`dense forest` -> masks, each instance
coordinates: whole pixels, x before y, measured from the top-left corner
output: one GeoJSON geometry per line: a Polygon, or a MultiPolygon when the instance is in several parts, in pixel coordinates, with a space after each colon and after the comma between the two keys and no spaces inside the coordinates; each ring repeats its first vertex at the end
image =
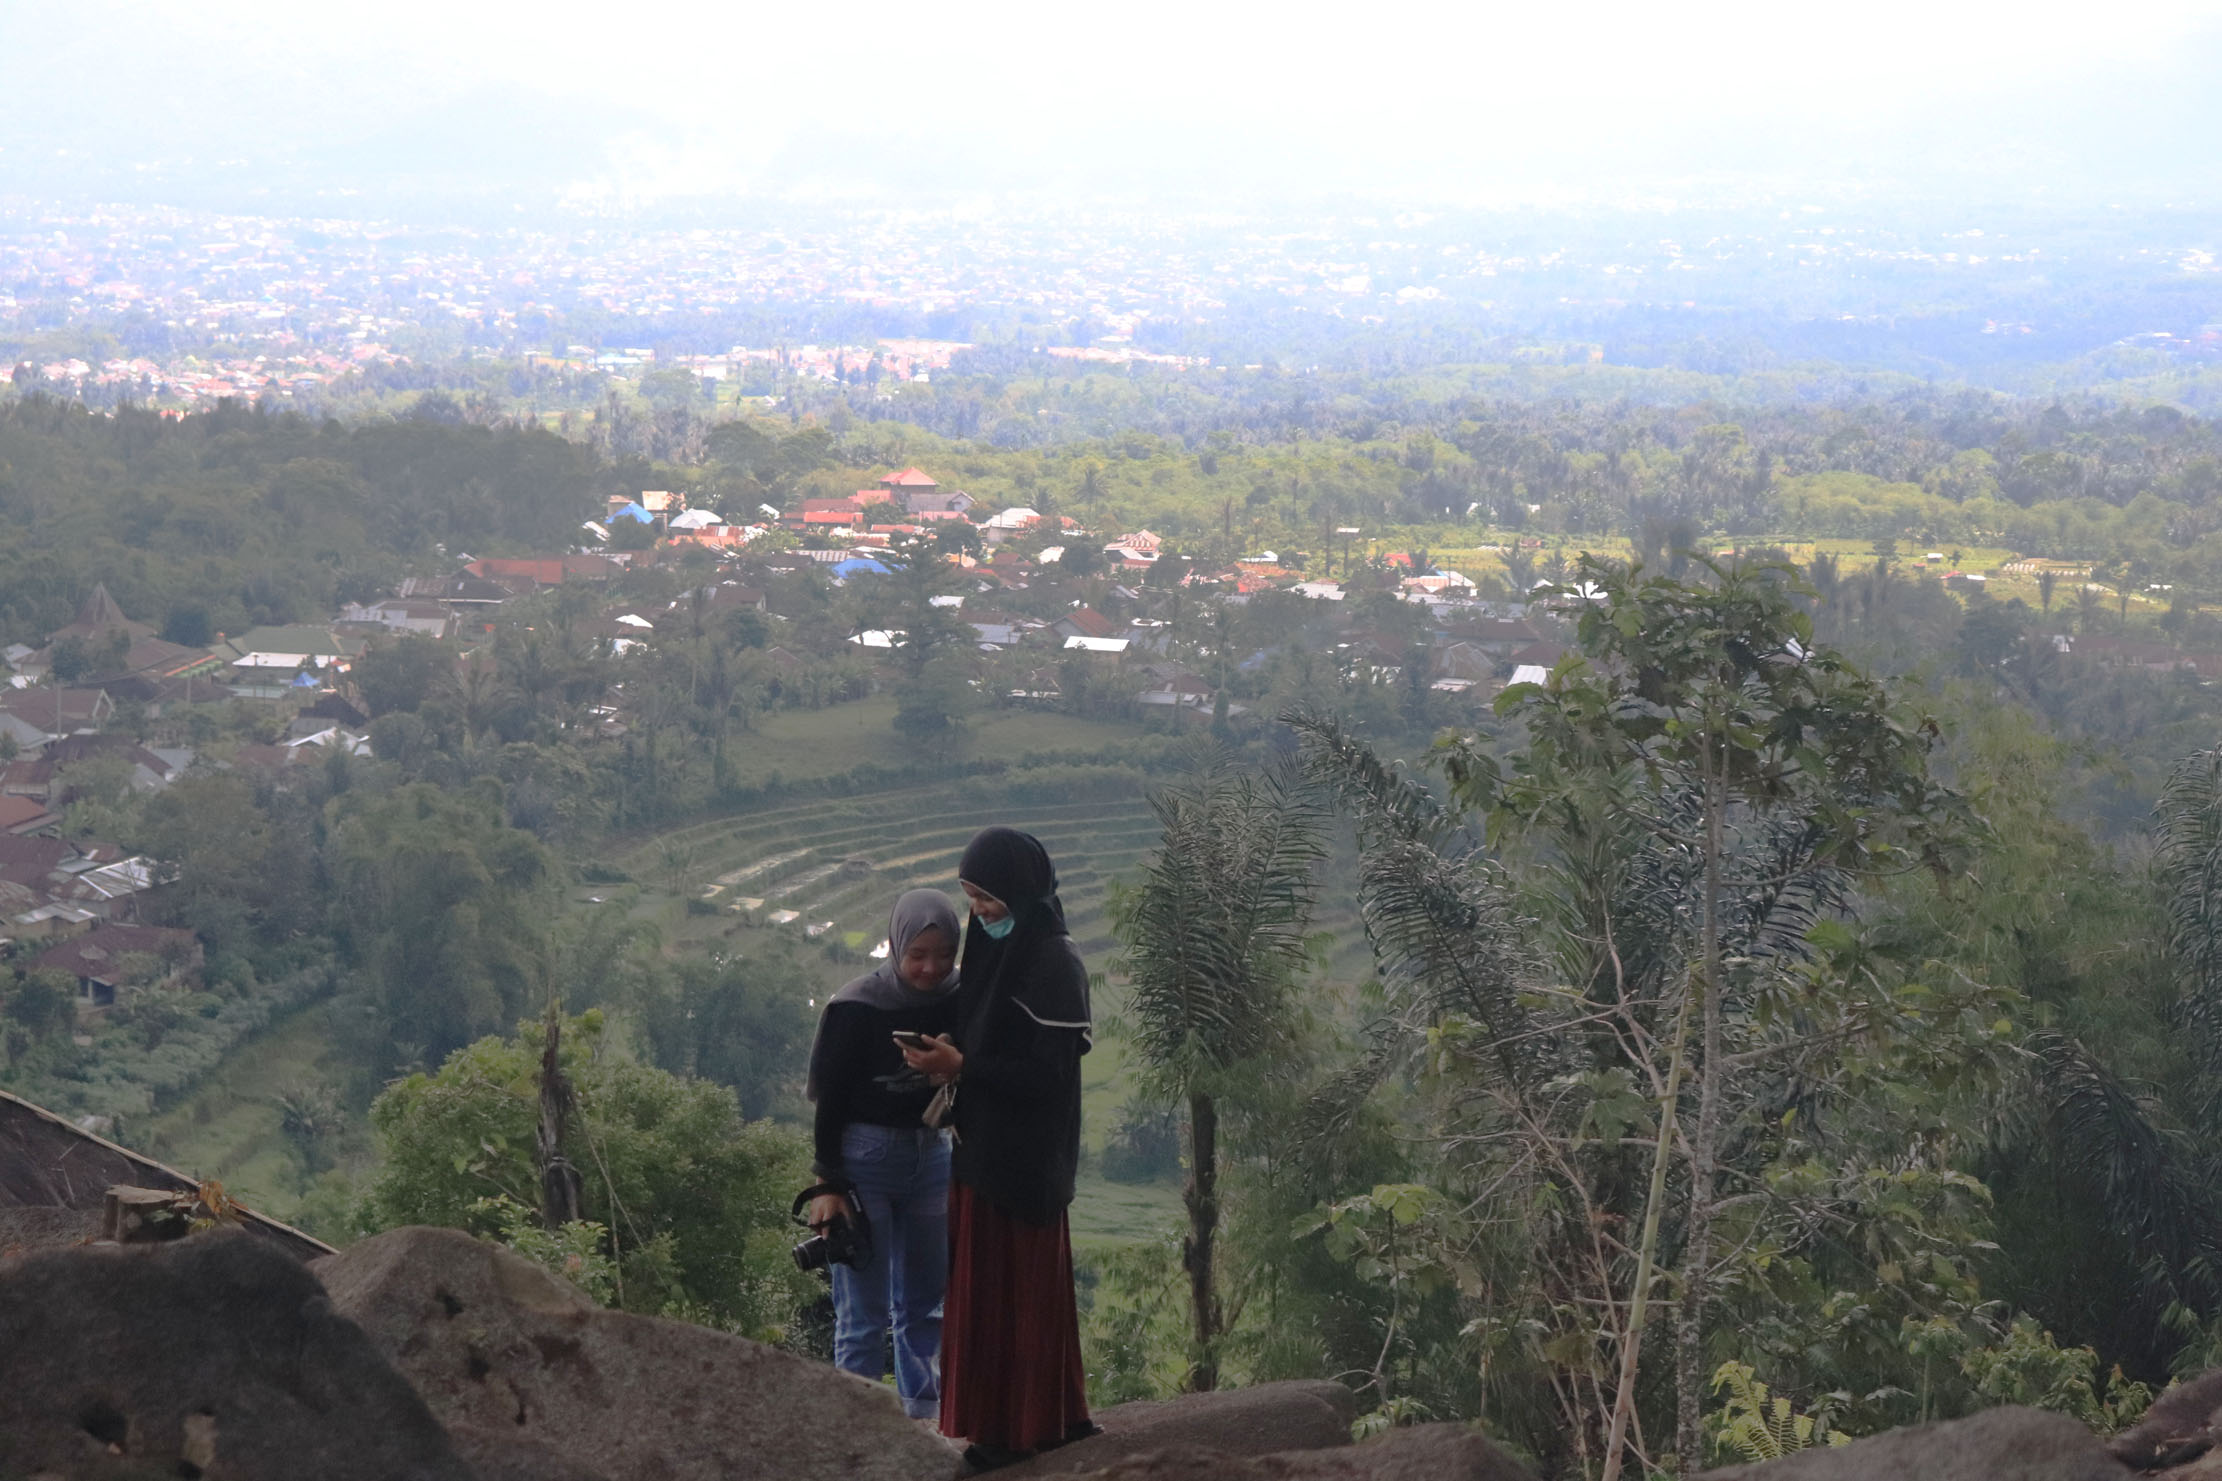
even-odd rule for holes
{"type": "Polygon", "coordinates": [[[2222,1353],[2222,1010],[2222,765],[2213,749],[2222,699],[2186,657],[2222,649],[2222,438],[2187,413],[1924,393],[1795,409],[1505,398],[1438,380],[1342,394],[1267,376],[1239,393],[1111,376],[1011,376],[771,419],[717,420],[702,403],[612,400],[561,430],[429,394],[403,417],[343,424],[239,407],[182,419],[20,398],[0,406],[0,639],[38,644],[99,584],[184,643],[256,623],[306,622],[472,556],[563,550],[608,494],[667,487],[740,516],[921,464],[993,506],[1023,504],[1105,535],[1148,525],[1176,552],[1126,597],[1085,555],[997,604],[1047,618],[1081,601],[1166,622],[1172,647],[1242,707],[1201,738],[1155,734],[1075,674],[1060,705],[1128,728],[1093,752],[994,753],[1007,678],[938,612],[962,577],[929,545],[848,586],[743,558],[770,611],[716,606],[708,552],[642,563],[591,602],[568,586],[519,600],[466,646],[386,641],[356,665],[371,750],[276,776],[227,763],[283,724],[247,701],[109,722],[204,757],[159,793],[89,769],[63,824],[166,862],[162,915],[206,946],[202,991],[125,1007],[93,1045],[75,1041],[51,980],[10,967],[4,1082],[67,1110],[114,1114],[125,1139],[212,1069],[217,1046],[291,1013],[325,1013],[360,1083],[283,1087],[309,1221],[334,1237],[409,1219],[460,1223],[561,1265],[606,1299],[807,1342],[779,1245],[818,948],[764,936],[737,953],[681,951],[623,909],[578,903],[618,850],[700,818],[931,776],[976,778],[983,806],[1111,787],[1152,796],[1164,843],[1115,896],[1120,950],[1104,970],[1138,1069],[1105,1158],[1185,1171],[1189,1246],[1217,1251],[1201,1280],[1174,1233],[1090,1256],[1090,1368],[1113,1397],[1288,1376],[1343,1377],[1376,1423],[1475,1417],[1557,1475],[1714,1454],[1757,1384],[1850,1435],[2011,1399],[2118,1425],[2165,1381],[2222,1353]],[[1499,601],[1527,596],[1568,659],[1478,711],[1337,659],[1347,637],[1425,647],[1431,616],[1390,589],[1384,552],[1465,571],[1499,601]],[[606,1159],[582,1227],[548,1232],[531,1220],[533,1086],[543,1024],[555,1028],[606,1159]],[[880,690],[911,745],[902,766],[771,779],[752,764],[761,726],[880,690]],[[1285,592],[1227,604],[1178,581],[1260,549],[1352,587],[1333,619],[1285,592]],[[1950,588],[1920,560],[1962,548],[2054,562],[2052,577],[1950,588]],[[654,639],[620,654],[601,619],[612,604],[660,614],[654,639]],[[370,1131],[382,1160],[359,1181],[334,1171],[335,1150],[370,1131]],[[1340,907],[1363,971],[1340,970],[1318,927],[1340,907]],[[918,640],[875,666],[848,639],[888,626],[918,640]],[[1200,1044],[1178,1030],[1201,1003],[1227,1032],[1200,1044]]]}

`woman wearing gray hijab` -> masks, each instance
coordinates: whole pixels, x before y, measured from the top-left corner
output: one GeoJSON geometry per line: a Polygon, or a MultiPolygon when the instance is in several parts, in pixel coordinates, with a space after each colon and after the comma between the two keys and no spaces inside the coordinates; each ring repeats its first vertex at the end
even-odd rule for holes
{"type": "MultiPolygon", "coordinates": [[[[950,1151],[947,1133],[926,1126],[921,1118],[935,1090],[925,1075],[909,1068],[892,1035],[899,1032],[938,1036],[954,1030],[960,927],[951,901],[939,891],[916,890],[900,896],[890,917],[887,963],[843,987],[825,1006],[812,1052],[807,1093],[815,1103],[813,1172],[821,1182],[857,1194],[870,1222],[872,1252],[861,1268],[837,1263],[831,1269],[836,1315],[835,1364],[877,1382],[889,1372],[889,1332],[897,1392],[907,1414],[932,1419],[939,1410],[941,1325],[948,1266],[947,1221],[950,1151]]],[[[810,1222],[820,1228],[844,1212],[840,1194],[824,1194],[811,1203],[810,1222]]]]}

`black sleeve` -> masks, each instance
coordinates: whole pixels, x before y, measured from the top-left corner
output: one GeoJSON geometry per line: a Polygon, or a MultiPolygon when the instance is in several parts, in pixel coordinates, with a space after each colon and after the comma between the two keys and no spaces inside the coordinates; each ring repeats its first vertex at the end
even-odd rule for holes
{"type": "Polygon", "coordinates": [[[1093,1046],[1086,970],[1068,943],[1060,951],[1044,954],[1039,977],[994,1011],[1009,1015],[990,1037],[994,1050],[965,1057],[962,1077],[1016,1100],[1047,1102],[1067,1091],[1078,1074],[1078,1059],[1093,1046]]]}
{"type": "Polygon", "coordinates": [[[854,1084],[854,1020],[860,1015],[839,1011],[829,1003],[824,1018],[811,1071],[818,1092],[813,1127],[814,1157],[812,1173],[820,1180],[846,1188],[845,1160],[842,1148],[843,1132],[849,1120],[848,1107],[854,1084]]]}

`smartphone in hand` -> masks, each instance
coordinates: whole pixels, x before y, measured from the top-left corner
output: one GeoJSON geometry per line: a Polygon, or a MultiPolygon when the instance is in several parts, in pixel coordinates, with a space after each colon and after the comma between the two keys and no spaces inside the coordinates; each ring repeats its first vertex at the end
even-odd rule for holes
{"type": "Polygon", "coordinates": [[[919,1031],[893,1031],[892,1037],[899,1046],[909,1049],[925,1050],[934,1046],[937,1041],[919,1031]]]}

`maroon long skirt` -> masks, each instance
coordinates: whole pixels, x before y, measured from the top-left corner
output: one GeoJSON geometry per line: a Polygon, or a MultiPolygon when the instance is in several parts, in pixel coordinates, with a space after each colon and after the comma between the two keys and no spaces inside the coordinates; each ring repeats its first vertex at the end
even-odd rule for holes
{"type": "Polygon", "coordinates": [[[1061,1214],[1055,1226],[1031,1225],[1002,1213],[961,1183],[951,1184],[949,1222],[952,1267],[945,1300],[940,1427],[944,1435],[1025,1453],[1058,1443],[1089,1422],[1067,1219],[1061,1214]]]}

